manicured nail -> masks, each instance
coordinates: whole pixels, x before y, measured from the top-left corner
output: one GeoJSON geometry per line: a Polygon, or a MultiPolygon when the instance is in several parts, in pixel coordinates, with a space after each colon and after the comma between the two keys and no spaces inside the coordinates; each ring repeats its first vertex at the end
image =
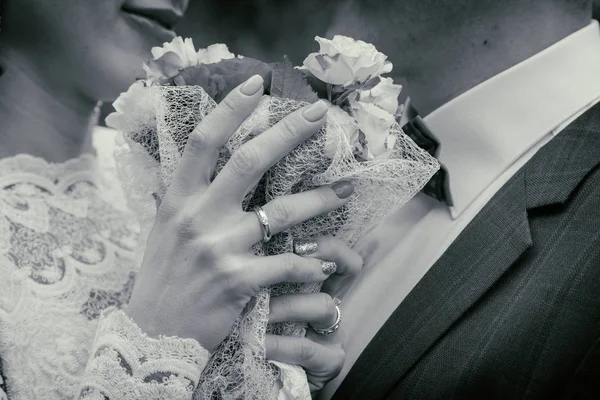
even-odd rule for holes
{"type": "Polygon", "coordinates": [[[326,103],[321,100],[307,107],[303,112],[303,116],[310,122],[315,122],[319,120],[324,117],[327,112],[328,108],[326,103]]]}
{"type": "Polygon", "coordinates": [[[308,239],[298,239],[293,241],[293,250],[295,254],[302,256],[308,255],[312,254],[316,252],[318,248],[318,244],[316,241],[308,239]]]}
{"type": "Polygon", "coordinates": [[[344,199],[350,196],[354,191],[354,187],[351,182],[345,181],[340,181],[338,182],[337,182],[331,186],[332,190],[336,193],[337,197],[341,199],[344,199]]]}
{"type": "Polygon", "coordinates": [[[321,263],[322,270],[326,275],[330,275],[336,272],[337,268],[336,262],[324,261],[321,263]]]}
{"type": "Polygon", "coordinates": [[[254,75],[243,84],[241,88],[241,91],[244,95],[249,96],[256,94],[259,90],[263,89],[264,90],[263,86],[264,80],[260,75],[254,75]]]}

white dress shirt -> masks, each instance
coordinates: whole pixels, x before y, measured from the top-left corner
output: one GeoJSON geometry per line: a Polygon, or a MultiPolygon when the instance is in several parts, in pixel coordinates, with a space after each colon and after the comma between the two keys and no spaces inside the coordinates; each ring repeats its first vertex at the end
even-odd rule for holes
{"type": "Polygon", "coordinates": [[[341,328],[345,337],[346,363],[340,375],[326,386],[321,398],[330,398],[365,348],[397,307],[465,228],[502,186],[543,146],[571,122],[600,99],[600,28],[595,20],[591,24],[523,62],[501,73],[466,92],[433,112],[423,119],[441,141],[440,161],[448,168],[454,206],[450,208],[422,194],[418,195],[365,236],[355,247],[365,260],[363,271],[353,286],[342,299],[343,318],[341,328]]]}

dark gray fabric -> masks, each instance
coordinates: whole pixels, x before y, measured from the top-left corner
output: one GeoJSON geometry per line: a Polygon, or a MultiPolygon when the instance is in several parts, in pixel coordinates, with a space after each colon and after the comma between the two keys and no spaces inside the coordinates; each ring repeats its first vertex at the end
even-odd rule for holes
{"type": "MultiPolygon", "coordinates": [[[[600,168],[600,105],[596,105],[573,123],[539,151],[496,195],[470,224],[398,307],[362,354],[336,393],[333,399],[445,399],[555,399],[575,392],[579,384],[577,374],[589,370],[587,361],[600,335],[600,168]]],[[[594,377],[600,382],[600,368],[594,377]]],[[[580,374],[582,382],[591,378],[580,374]]]]}
{"type": "Polygon", "coordinates": [[[586,355],[584,359],[578,367],[569,384],[562,400],[596,400],[599,398],[600,388],[600,337],[586,355]]]}
{"type": "Polygon", "coordinates": [[[5,392],[7,391],[6,388],[5,384],[6,380],[3,374],[2,365],[2,360],[0,357],[0,393],[1,395],[3,391],[5,392]]]}

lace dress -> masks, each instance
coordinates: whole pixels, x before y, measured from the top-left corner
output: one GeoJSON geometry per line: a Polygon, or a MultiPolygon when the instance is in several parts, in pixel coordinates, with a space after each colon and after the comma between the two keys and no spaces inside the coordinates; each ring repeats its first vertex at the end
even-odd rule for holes
{"type": "MultiPolygon", "coordinates": [[[[80,399],[190,399],[209,354],[195,340],[174,338],[149,339],[119,308],[128,301],[134,282],[137,262],[134,256],[139,230],[136,220],[127,208],[115,174],[114,164],[110,162],[110,149],[98,145],[98,157],[88,155],[60,164],[51,164],[24,154],[0,162],[0,399],[21,400],[80,399]]],[[[111,138],[103,138],[102,143],[109,143],[111,138]]]]}

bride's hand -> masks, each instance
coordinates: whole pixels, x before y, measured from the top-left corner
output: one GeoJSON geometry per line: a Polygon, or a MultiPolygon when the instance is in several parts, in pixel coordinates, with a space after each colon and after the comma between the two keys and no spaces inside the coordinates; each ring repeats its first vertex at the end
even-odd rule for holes
{"type": "MultiPolygon", "coordinates": [[[[259,289],[279,282],[322,282],[329,276],[319,260],[297,256],[291,253],[267,257],[255,257],[250,247],[263,239],[262,227],[255,213],[242,211],[241,203],[245,195],[271,166],[318,130],[326,120],[327,105],[321,101],[294,112],[270,129],[240,147],[212,182],[219,151],[233,133],[257,106],[263,93],[263,79],[256,75],[231,92],[196,128],[191,134],[172,182],[160,206],[153,229],[149,236],[143,262],[126,311],[146,333],[152,336],[163,335],[197,339],[210,352],[224,339],[246,304],[259,289]]],[[[353,188],[348,182],[340,183],[306,192],[277,198],[264,206],[273,235],[303,221],[344,205],[353,188]]]]}

